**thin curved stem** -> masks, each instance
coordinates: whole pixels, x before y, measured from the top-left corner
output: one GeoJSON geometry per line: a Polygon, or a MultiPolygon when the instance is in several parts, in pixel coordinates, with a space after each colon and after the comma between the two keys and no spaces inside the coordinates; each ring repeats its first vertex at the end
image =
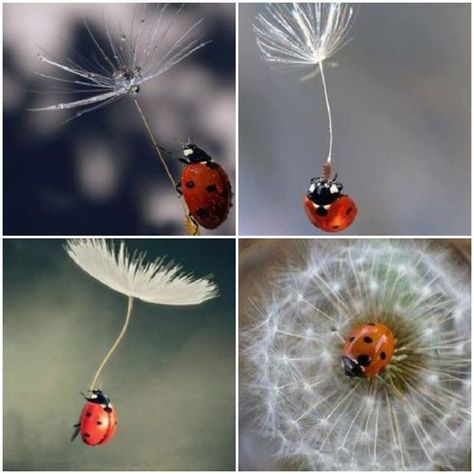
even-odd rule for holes
{"type": "Polygon", "coordinates": [[[327,160],[327,163],[331,163],[332,158],[333,138],[332,117],[330,105],[327,88],[322,61],[320,60],[319,65],[324,93],[328,116],[329,128],[329,148],[327,160]]]}
{"type": "Polygon", "coordinates": [[[97,370],[95,375],[90,386],[90,391],[94,390],[97,381],[102,371],[112,354],[115,350],[121,341],[125,334],[128,327],[133,305],[133,297],[129,296],[128,299],[128,306],[126,318],[123,326],[117,338],[108,352],[102,361],[98,369],[97,370]]]}
{"type": "Polygon", "coordinates": [[[150,126],[137,100],[138,99],[134,99],[135,104],[142,119],[149,136],[157,152],[159,158],[168,176],[168,177],[172,184],[174,190],[176,190],[176,183],[163,157],[159,146],[157,143],[150,126]]]}
{"type": "MultiPolygon", "coordinates": [[[[142,119],[148,134],[156,150],[158,156],[172,185],[174,190],[178,193],[178,197],[180,197],[180,193],[177,189],[177,184],[172,175],[164,159],[159,146],[154,136],[149,123],[144,114],[137,100],[138,99],[134,99],[135,104],[142,119]]],[[[181,200],[183,208],[185,223],[186,228],[189,234],[194,235],[200,235],[199,226],[189,217],[189,211],[186,205],[183,200],[181,200]]]]}

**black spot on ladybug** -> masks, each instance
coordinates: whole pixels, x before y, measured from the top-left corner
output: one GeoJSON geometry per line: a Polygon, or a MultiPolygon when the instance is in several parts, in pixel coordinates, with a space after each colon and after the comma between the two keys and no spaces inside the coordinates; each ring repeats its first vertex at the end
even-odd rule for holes
{"type": "Polygon", "coordinates": [[[91,412],[87,412],[86,415],[86,417],[91,417],[92,415],[92,413],[91,412]]]}
{"type": "Polygon", "coordinates": [[[332,226],[332,229],[337,229],[341,226],[338,225],[334,225],[336,226],[332,226]]]}
{"type": "Polygon", "coordinates": [[[328,214],[328,210],[321,206],[319,206],[316,210],[316,214],[320,216],[326,216],[328,214]]]}
{"type": "Polygon", "coordinates": [[[193,181],[189,181],[185,183],[185,186],[190,189],[194,187],[194,183],[193,181]]]}
{"type": "Polygon", "coordinates": [[[387,353],[383,352],[380,354],[380,358],[383,360],[387,359],[386,358],[386,354],[387,353]]]}
{"type": "Polygon", "coordinates": [[[369,365],[370,361],[370,359],[368,355],[362,354],[357,357],[357,361],[360,366],[364,367],[369,365]]]}
{"type": "Polygon", "coordinates": [[[353,208],[351,207],[350,207],[346,210],[345,214],[348,215],[352,212],[353,208]]]}
{"type": "Polygon", "coordinates": [[[366,336],[363,338],[364,342],[365,342],[369,344],[373,342],[372,338],[368,336],[366,336]]]}
{"type": "Polygon", "coordinates": [[[90,434],[89,433],[85,433],[84,432],[83,437],[88,438],[90,437],[90,434]]]}
{"type": "Polygon", "coordinates": [[[349,338],[349,341],[352,342],[355,340],[355,337],[353,336],[349,338]]]}
{"type": "Polygon", "coordinates": [[[375,326],[375,323],[368,323],[369,326],[375,326]]]}
{"type": "Polygon", "coordinates": [[[207,161],[206,164],[207,167],[211,169],[217,169],[218,167],[217,163],[216,163],[212,161],[207,161]]]}
{"type": "Polygon", "coordinates": [[[119,424],[118,423],[118,421],[115,421],[115,425],[119,424]]]}
{"type": "Polygon", "coordinates": [[[204,218],[208,216],[209,214],[208,210],[204,208],[201,208],[196,211],[196,215],[200,218],[204,218]]]}
{"type": "Polygon", "coordinates": [[[97,421],[97,425],[102,425],[102,422],[101,421],[97,421]]]}
{"type": "Polygon", "coordinates": [[[208,185],[206,189],[208,193],[209,192],[216,192],[217,190],[217,186],[214,184],[210,185],[208,185]]]}

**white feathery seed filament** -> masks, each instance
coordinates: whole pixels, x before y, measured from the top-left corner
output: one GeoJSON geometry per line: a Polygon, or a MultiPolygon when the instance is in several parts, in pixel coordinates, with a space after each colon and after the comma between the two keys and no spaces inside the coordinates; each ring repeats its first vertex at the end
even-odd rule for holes
{"type": "Polygon", "coordinates": [[[70,47],[71,55],[63,61],[55,58],[43,50],[36,53],[40,61],[50,66],[58,72],[66,72],[68,76],[57,76],[52,73],[36,72],[35,74],[52,82],[59,82],[69,86],[68,90],[61,92],[88,94],[87,98],[66,102],[60,102],[30,109],[32,111],[51,111],[69,109],[81,109],[70,120],[97,109],[128,95],[134,97],[138,94],[141,86],[147,82],[158,77],[207,44],[209,41],[201,41],[198,31],[203,19],[196,21],[188,27],[181,28],[181,32],[177,32],[183,5],[172,11],[168,4],[135,4],[131,16],[123,23],[128,23],[128,27],[124,30],[121,24],[113,30],[103,18],[103,35],[106,41],[100,42],[99,36],[83,17],[83,23],[89,39],[90,51],[87,56],[70,47]]]}
{"type": "Polygon", "coordinates": [[[154,261],[147,261],[144,253],[129,253],[122,241],[117,249],[113,242],[109,243],[104,239],[75,239],[67,241],[66,250],[70,257],[88,274],[114,290],[128,296],[142,300],[150,303],[168,305],[192,305],[201,303],[217,296],[217,286],[208,278],[197,278],[183,271],[180,265],[172,263],[165,263],[164,258],[159,258],[154,261]]]}

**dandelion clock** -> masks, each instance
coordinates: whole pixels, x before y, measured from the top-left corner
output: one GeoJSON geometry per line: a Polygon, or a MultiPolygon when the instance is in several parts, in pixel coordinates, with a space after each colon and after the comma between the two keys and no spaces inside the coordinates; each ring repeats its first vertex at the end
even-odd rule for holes
{"type": "Polygon", "coordinates": [[[324,232],[339,232],[349,227],[357,216],[357,206],[351,197],[342,193],[343,185],[337,181],[337,174],[333,174],[332,158],[333,152],[333,129],[332,116],[326,80],[323,64],[348,42],[350,28],[355,14],[352,5],[337,3],[294,3],[290,4],[267,4],[265,13],[257,15],[254,27],[258,46],[263,55],[263,59],[273,64],[289,66],[311,67],[312,71],[301,80],[311,79],[320,73],[328,119],[329,133],[329,147],[327,156],[322,168],[322,175],[311,179],[310,185],[303,199],[303,207],[309,221],[324,232]]]}
{"type": "Polygon", "coordinates": [[[166,262],[161,258],[154,261],[147,261],[145,254],[137,252],[130,255],[123,242],[117,246],[104,240],[68,240],[66,247],[66,251],[76,264],[88,274],[113,290],[127,297],[128,302],[125,320],[121,330],[115,341],[99,365],[91,382],[87,395],[83,394],[86,402],[78,422],[75,427],[71,441],[79,434],[87,445],[93,446],[105,444],[114,436],[118,422],[117,413],[109,397],[100,387],[99,380],[105,366],[125,335],[128,328],[135,299],[154,304],[178,306],[197,305],[217,296],[217,286],[208,278],[197,278],[183,271],[180,265],[166,262]]]}
{"type": "Polygon", "coordinates": [[[299,247],[292,245],[287,257],[272,273],[271,281],[263,286],[242,316],[249,322],[242,332],[243,386],[241,408],[253,432],[269,444],[270,450],[277,459],[303,469],[343,471],[356,470],[469,470],[471,417],[470,413],[471,371],[470,330],[470,272],[467,260],[452,247],[438,243],[415,240],[337,240],[300,243],[299,247]]]}

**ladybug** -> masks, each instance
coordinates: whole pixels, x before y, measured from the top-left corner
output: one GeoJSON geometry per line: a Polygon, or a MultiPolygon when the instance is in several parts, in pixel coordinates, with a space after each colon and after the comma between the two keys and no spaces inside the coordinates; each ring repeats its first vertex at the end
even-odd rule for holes
{"type": "Polygon", "coordinates": [[[215,229],[224,222],[227,217],[231,204],[232,192],[229,178],[221,166],[212,160],[208,154],[193,144],[187,144],[182,150],[185,158],[179,158],[185,165],[182,171],[180,183],[176,186],[178,193],[183,196],[189,211],[190,217],[199,225],[207,229],[215,229]]]}
{"type": "Polygon", "coordinates": [[[114,435],[116,431],[118,421],[116,412],[112,405],[108,396],[102,390],[92,390],[89,398],[82,394],[87,401],[82,410],[78,424],[74,425],[75,429],[71,439],[72,442],[80,432],[84,444],[94,446],[107,443],[114,435]]]}
{"type": "Polygon", "coordinates": [[[337,174],[332,180],[322,177],[312,178],[309,188],[304,198],[304,209],[307,216],[311,223],[322,230],[328,232],[338,232],[343,230],[350,226],[354,220],[357,214],[357,207],[354,201],[347,195],[341,194],[343,187],[342,183],[336,182],[337,174]]]}
{"type": "Polygon", "coordinates": [[[379,323],[371,323],[357,326],[349,335],[346,339],[343,349],[342,366],[346,375],[350,377],[360,377],[371,378],[381,373],[391,361],[396,345],[396,340],[390,328],[383,324],[379,323]]]}

